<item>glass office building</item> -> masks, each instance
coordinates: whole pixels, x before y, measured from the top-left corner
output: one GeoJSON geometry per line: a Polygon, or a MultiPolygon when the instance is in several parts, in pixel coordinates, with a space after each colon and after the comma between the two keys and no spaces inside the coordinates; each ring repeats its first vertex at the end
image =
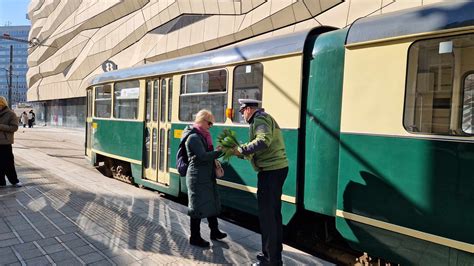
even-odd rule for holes
{"type": "MultiPolygon", "coordinates": [[[[9,87],[10,51],[10,46],[13,46],[12,81],[12,86],[11,97],[12,105],[16,105],[18,103],[26,102],[27,83],[26,82],[26,74],[28,70],[27,60],[29,44],[0,38],[0,96],[3,96],[8,99],[9,87]]],[[[30,26],[0,26],[0,35],[3,36],[6,34],[12,37],[24,40],[28,40],[28,37],[30,26]]]]}

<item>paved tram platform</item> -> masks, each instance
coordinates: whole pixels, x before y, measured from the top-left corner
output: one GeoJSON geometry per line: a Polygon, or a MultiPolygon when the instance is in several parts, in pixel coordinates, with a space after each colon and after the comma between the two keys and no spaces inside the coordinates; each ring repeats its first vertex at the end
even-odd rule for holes
{"type": "MultiPolygon", "coordinates": [[[[260,249],[260,235],[256,233],[223,220],[219,220],[221,230],[229,235],[221,241],[211,241],[211,247],[206,249],[189,245],[189,217],[185,206],[162,197],[158,193],[145,189],[140,189],[117,180],[106,178],[88,164],[84,157],[84,132],[80,130],[44,127],[20,129],[15,135],[14,153],[19,180],[25,185],[21,188],[6,187],[0,189],[0,265],[162,265],[221,264],[248,265],[256,261],[255,256],[260,249]]],[[[325,261],[285,245],[283,254],[285,265],[333,265],[325,261]]],[[[205,239],[209,240],[209,230],[204,219],[201,225],[201,233],[205,239]]]]}

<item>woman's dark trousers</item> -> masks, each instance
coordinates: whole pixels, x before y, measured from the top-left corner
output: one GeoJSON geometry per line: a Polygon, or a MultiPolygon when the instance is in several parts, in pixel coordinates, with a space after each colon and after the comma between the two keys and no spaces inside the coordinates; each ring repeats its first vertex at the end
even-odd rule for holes
{"type": "Polygon", "coordinates": [[[4,186],[6,185],[5,174],[12,185],[17,184],[19,181],[17,177],[17,175],[14,163],[14,158],[12,150],[12,146],[11,144],[8,144],[4,145],[0,145],[0,186],[4,186]]]}

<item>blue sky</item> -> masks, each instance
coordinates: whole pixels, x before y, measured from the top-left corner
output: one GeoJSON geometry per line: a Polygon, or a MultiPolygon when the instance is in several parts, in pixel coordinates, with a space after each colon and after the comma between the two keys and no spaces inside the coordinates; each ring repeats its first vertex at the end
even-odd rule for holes
{"type": "Polygon", "coordinates": [[[0,0],[0,26],[5,26],[9,21],[11,26],[31,25],[31,23],[26,17],[28,7],[30,0],[0,0]]]}

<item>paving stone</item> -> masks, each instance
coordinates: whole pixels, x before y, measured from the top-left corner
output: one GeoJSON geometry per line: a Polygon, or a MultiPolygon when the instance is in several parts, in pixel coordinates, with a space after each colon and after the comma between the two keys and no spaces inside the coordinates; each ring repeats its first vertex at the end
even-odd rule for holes
{"type": "Polygon", "coordinates": [[[19,262],[15,262],[17,263],[11,263],[5,265],[7,266],[24,266],[19,262]]]}
{"type": "Polygon", "coordinates": [[[0,241],[0,247],[6,247],[15,245],[20,243],[20,241],[16,238],[12,239],[9,239],[0,241]]]}
{"type": "Polygon", "coordinates": [[[132,257],[129,255],[125,254],[121,254],[111,258],[111,260],[118,264],[119,265],[127,265],[135,262],[136,260],[132,257]]]}
{"type": "Polygon", "coordinates": [[[94,266],[106,266],[113,265],[112,263],[104,259],[104,260],[99,261],[92,263],[91,263],[87,265],[94,266]]]}
{"type": "Polygon", "coordinates": [[[16,257],[14,253],[10,253],[12,254],[5,254],[1,256],[0,257],[0,265],[2,265],[10,263],[18,262],[18,258],[16,257]]]}
{"type": "Polygon", "coordinates": [[[63,265],[72,266],[81,266],[85,265],[83,264],[75,258],[69,258],[71,259],[64,260],[57,263],[55,263],[59,266],[63,265]]]}
{"type": "Polygon", "coordinates": [[[85,246],[75,247],[77,248],[72,248],[72,250],[77,256],[81,256],[86,254],[91,253],[95,251],[93,248],[88,245],[83,245],[85,246]]]}
{"type": "Polygon", "coordinates": [[[27,260],[25,260],[25,263],[28,265],[51,265],[51,264],[45,256],[41,257],[39,257],[27,260]]]}
{"type": "Polygon", "coordinates": [[[67,241],[79,239],[79,238],[76,234],[72,233],[67,233],[69,234],[66,234],[58,236],[59,239],[64,242],[65,241],[67,241]]]}
{"type": "Polygon", "coordinates": [[[36,232],[26,235],[22,235],[20,236],[23,241],[25,242],[29,242],[44,239],[37,233],[36,232]]]}
{"type": "Polygon", "coordinates": [[[57,252],[64,250],[66,249],[60,244],[53,244],[53,245],[42,247],[45,251],[45,252],[49,254],[57,252]]]}
{"type": "Polygon", "coordinates": [[[39,245],[43,247],[52,245],[60,243],[54,238],[47,238],[45,239],[44,239],[36,241],[39,245]]]}
{"type": "Polygon", "coordinates": [[[0,258],[3,255],[10,254],[14,254],[11,248],[9,247],[2,247],[4,248],[0,248],[0,258]]]}
{"type": "Polygon", "coordinates": [[[57,252],[49,254],[48,254],[53,260],[53,261],[57,263],[62,261],[67,260],[73,259],[76,260],[74,256],[70,252],[66,250],[62,250],[62,251],[57,252]]]}
{"type": "Polygon", "coordinates": [[[83,246],[88,244],[81,239],[74,239],[76,240],[65,241],[63,242],[67,247],[72,249],[78,247],[83,246]]]}
{"type": "Polygon", "coordinates": [[[0,234],[0,241],[7,240],[12,238],[16,238],[15,234],[11,232],[7,233],[4,233],[0,234]]]}
{"type": "Polygon", "coordinates": [[[90,253],[80,256],[80,257],[86,264],[91,263],[103,260],[104,258],[104,256],[99,253],[95,252],[91,253],[90,253]]]}
{"type": "Polygon", "coordinates": [[[43,256],[43,254],[40,250],[36,248],[36,249],[21,250],[17,250],[18,254],[19,253],[23,260],[27,260],[29,259],[38,257],[43,256]]]}

